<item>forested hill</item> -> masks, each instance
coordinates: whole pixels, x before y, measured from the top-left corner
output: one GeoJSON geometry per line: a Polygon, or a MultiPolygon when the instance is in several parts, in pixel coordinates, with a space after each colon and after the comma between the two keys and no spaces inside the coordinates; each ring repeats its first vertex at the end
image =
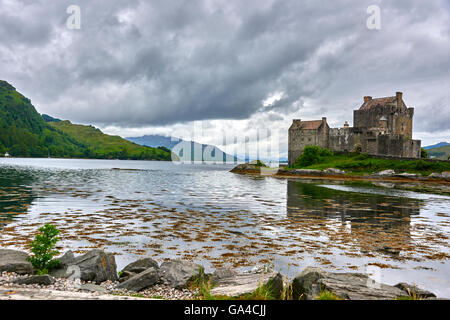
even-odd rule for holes
{"type": "Polygon", "coordinates": [[[124,139],[119,136],[113,136],[105,134],[98,129],[92,126],[73,124],[69,121],[54,121],[48,122],[52,127],[59,130],[84,143],[89,147],[91,157],[98,158],[129,159],[140,160],[171,160],[171,151],[163,147],[155,148],[143,146],[134,143],[124,139]]]}
{"type": "Polygon", "coordinates": [[[55,125],[61,122],[47,122],[36,110],[29,99],[20,94],[14,87],[7,82],[0,80],[0,155],[4,155],[7,151],[13,157],[43,157],[80,158],[133,159],[152,160],[171,160],[171,152],[166,149],[139,146],[119,137],[113,137],[103,134],[97,129],[103,139],[95,140],[85,139],[75,131],[67,129],[68,124],[59,128],[55,125]],[[102,144],[114,140],[115,148],[108,147],[102,148],[102,144]]]}

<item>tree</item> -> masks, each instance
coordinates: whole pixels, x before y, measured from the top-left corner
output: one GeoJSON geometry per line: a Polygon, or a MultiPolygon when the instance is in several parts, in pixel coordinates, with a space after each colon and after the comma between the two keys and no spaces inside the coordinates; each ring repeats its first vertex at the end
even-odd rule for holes
{"type": "Polygon", "coordinates": [[[36,270],[38,274],[47,274],[49,269],[56,267],[60,262],[59,260],[53,260],[53,257],[59,254],[58,250],[54,248],[59,239],[58,236],[60,232],[54,225],[47,224],[40,228],[39,227],[39,232],[31,243],[31,251],[33,255],[30,257],[28,259],[36,270]]]}

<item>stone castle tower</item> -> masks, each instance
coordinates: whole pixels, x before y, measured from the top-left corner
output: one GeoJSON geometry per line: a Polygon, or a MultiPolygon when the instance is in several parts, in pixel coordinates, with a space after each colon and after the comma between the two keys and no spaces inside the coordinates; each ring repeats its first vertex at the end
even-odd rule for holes
{"type": "Polygon", "coordinates": [[[408,108],[404,102],[402,92],[397,92],[395,96],[379,98],[373,98],[369,96],[364,97],[363,103],[358,110],[354,110],[354,126],[350,127],[346,121],[342,128],[330,128],[324,116],[322,120],[304,121],[296,118],[289,129],[288,160],[291,166],[302,152],[306,145],[316,145],[337,152],[351,152],[358,151],[374,155],[381,155],[397,157],[420,158],[421,140],[412,140],[412,132],[414,108],[408,108]]]}

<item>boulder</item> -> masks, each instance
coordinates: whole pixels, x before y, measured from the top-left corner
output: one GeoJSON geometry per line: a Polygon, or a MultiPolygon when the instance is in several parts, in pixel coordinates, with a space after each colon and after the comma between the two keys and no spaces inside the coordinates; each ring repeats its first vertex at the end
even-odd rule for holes
{"type": "Polygon", "coordinates": [[[212,280],[215,282],[217,282],[221,280],[226,278],[230,278],[235,276],[238,274],[236,270],[232,268],[229,268],[224,267],[220,268],[217,268],[212,275],[212,280]]]}
{"type": "Polygon", "coordinates": [[[345,171],[335,168],[328,168],[323,172],[330,174],[335,174],[340,175],[345,174],[345,171]]]}
{"type": "Polygon", "coordinates": [[[34,270],[32,264],[26,260],[29,258],[28,254],[20,251],[5,249],[0,249],[0,272],[13,272],[19,274],[33,274],[34,270]]]}
{"type": "Polygon", "coordinates": [[[146,270],[150,268],[159,269],[158,263],[154,260],[150,258],[144,258],[131,263],[126,266],[122,271],[125,272],[129,272],[137,274],[146,270]]]}
{"type": "Polygon", "coordinates": [[[312,268],[308,267],[299,274],[292,282],[292,291],[293,299],[306,299],[311,300],[319,296],[321,291],[326,290],[331,292],[342,299],[357,300],[394,300],[398,297],[405,296],[405,292],[398,288],[376,282],[365,274],[355,273],[335,273],[325,272],[318,268],[312,268]]]}
{"type": "Polygon", "coordinates": [[[375,173],[376,176],[391,176],[395,175],[395,171],[391,169],[387,169],[389,170],[385,170],[375,173]]]}
{"type": "Polygon", "coordinates": [[[260,173],[261,171],[261,166],[257,166],[256,164],[244,163],[238,165],[231,170],[231,172],[243,172],[260,173]]]}
{"type": "Polygon", "coordinates": [[[159,277],[158,270],[154,268],[150,268],[132,277],[118,285],[117,288],[122,289],[126,289],[126,290],[138,292],[139,291],[147,288],[154,285],[159,281],[159,277]]]}
{"type": "Polygon", "coordinates": [[[190,280],[194,277],[199,274],[199,270],[203,269],[203,267],[197,264],[191,262],[179,260],[172,260],[161,264],[160,271],[161,280],[166,284],[174,288],[179,289],[184,288],[188,285],[190,280]]]}
{"type": "Polygon", "coordinates": [[[398,283],[395,287],[400,289],[403,290],[406,294],[404,295],[408,295],[410,296],[414,295],[419,298],[422,299],[432,298],[436,298],[436,296],[434,293],[421,289],[416,286],[405,283],[398,283]]]}
{"type": "Polygon", "coordinates": [[[13,283],[21,285],[31,285],[35,284],[48,286],[53,284],[57,281],[54,278],[48,275],[32,275],[30,276],[22,277],[15,280],[13,283]]]}
{"type": "Polygon", "coordinates": [[[281,274],[274,272],[264,273],[258,274],[254,273],[248,274],[238,274],[220,279],[216,282],[216,286],[210,290],[210,295],[237,297],[247,294],[251,294],[259,287],[263,285],[268,286],[273,295],[274,298],[279,299],[281,296],[283,289],[283,282],[281,274]]]}
{"type": "Polygon", "coordinates": [[[129,264],[124,268],[120,274],[119,279],[120,282],[123,282],[140,273],[150,268],[155,268],[156,270],[160,270],[159,269],[158,263],[154,260],[150,258],[146,258],[135,261],[129,264]]]}
{"type": "Polygon", "coordinates": [[[439,173],[433,172],[435,173],[431,173],[428,177],[433,178],[442,178],[442,175],[439,173]]]}
{"type": "Polygon", "coordinates": [[[450,179],[450,171],[444,171],[443,173],[442,171],[442,175],[441,173],[442,178],[446,179],[450,179]]]}
{"type": "Polygon", "coordinates": [[[92,281],[98,284],[108,280],[113,281],[118,281],[117,268],[114,255],[110,253],[105,253],[103,250],[95,249],[72,260],[68,258],[64,264],[60,267],[50,271],[49,274],[55,277],[64,278],[73,277],[85,281],[92,281]]]}

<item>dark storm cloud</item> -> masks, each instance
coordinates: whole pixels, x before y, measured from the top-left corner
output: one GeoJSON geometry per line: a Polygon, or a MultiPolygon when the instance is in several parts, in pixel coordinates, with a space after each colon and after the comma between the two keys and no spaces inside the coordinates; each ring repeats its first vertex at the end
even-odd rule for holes
{"type": "MultiPolygon", "coordinates": [[[[128,127],[171,124],[186,121],[212,119],[246,119],[258,112],[272,112],[268,120],[279,119],[280,115],[296,112],[302,113],[305,99],[317,101],[316,114],[350,111],[365,93],[373,96],[391,94],[402,89],[418,108],[430,105],[428,93],[433,95],[433,101],[441,101],[441,111],[450,114],[448,86],[450,66],[449,8],[445,1],[404,0],[400,1],[288,1],[118,1],[76,1],[81,8],[81,30],[69,30],[65,27],[66,9],[73,1],[0,1],[0,75],[33,99],[38,109],[57,116],[81,122],[128,127]],[[367,6],[378,4],[382,11],[382,29],[374,31],[366,28],[367,6]],[[268,105],[263,102],[277,92],[282,94],[281,98],[268,105]],[[416,88],[422,89],[423,95],[417,94],[416,88]]],[[[425,117],[419,127],[427,132],[435,128],[450,129],[449,122],[432,120],[433,112],[417,112],[425,117]]]]}

